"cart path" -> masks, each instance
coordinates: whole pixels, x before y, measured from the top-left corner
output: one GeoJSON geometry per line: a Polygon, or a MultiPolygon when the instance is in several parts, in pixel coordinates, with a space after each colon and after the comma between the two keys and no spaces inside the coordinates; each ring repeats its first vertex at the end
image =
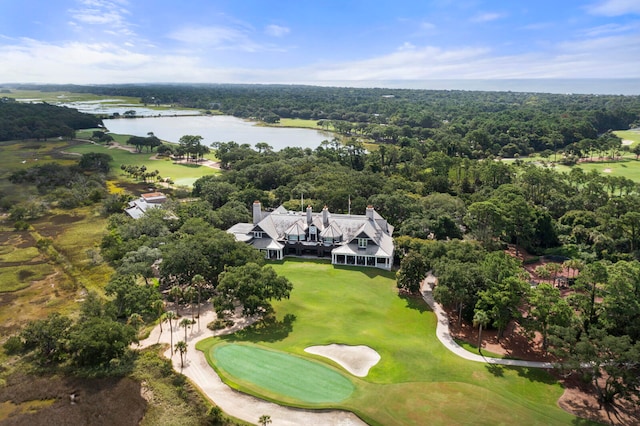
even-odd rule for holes
{"type": "Polygon", "coordinates": [[[436,335],[439,340],[445,347],[458,356],[470,361],[511,366],[551,369],[555,367],[553,363],[549,362],[542,362],[495,358],[487,357],[469,352],[456,343],[449,331],[449,320],[447,315],[441,305],[434,300],[432,291],[437,279],[430,271],[421,284],[420,292],[423,298],[436,315],[437,320],[436,335]]]}

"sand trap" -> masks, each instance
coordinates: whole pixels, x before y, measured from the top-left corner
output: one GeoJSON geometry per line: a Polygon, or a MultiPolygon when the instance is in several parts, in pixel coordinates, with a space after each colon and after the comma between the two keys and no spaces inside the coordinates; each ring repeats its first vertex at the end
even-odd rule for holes
{"type": "Polygon", "coordinates": [[[634,141],[630,140],[624,139],[626,140],[622,140],[622,145],[625,146],[632,145],[634,141]]]}
{"type": "Polygon", "coordinates": [[[379,354],[370,347],[361,345],[357,346],[352,346],[340,344],[332,344],[323,346],[313,346],[305,348],[305,352],[326,357],[336,362],[352,374],[358,377],[365,377],[371,368],[377,364],[381,358],[379,354]]]}
{"type": "Polygon", "coordinates": [[[605,173],[611,173],[612,171],[612,169],[611,168],[607,168],[602,171],[605,173]]]}

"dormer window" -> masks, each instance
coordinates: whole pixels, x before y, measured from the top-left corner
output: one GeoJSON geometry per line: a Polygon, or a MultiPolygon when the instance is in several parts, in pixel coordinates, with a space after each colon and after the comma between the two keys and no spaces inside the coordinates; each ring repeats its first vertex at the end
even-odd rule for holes
{"type": "Polygon", "coordinates": [[[367,247],[368,239],[366,238],[358,238],[358,248],[361,249],[366,249],[367,247]]]}
{"type": "Polygon", "coordinates": [[[263,232],[261,231],[253,231],[253,237],[256,238],[262,238],[263,236],[263,232]]]}

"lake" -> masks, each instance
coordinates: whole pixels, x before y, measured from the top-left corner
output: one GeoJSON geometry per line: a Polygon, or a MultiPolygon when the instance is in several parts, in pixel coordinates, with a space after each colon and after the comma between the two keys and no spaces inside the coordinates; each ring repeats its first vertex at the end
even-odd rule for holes
{"type": "Polygon", "coordinates": [[[150,117],[126,119],[103,119],[104,126],[112,133],[145,136],[152,131],[155,136],[163,140],[177,143],[183,135],[198,135],[203,137],[203,144],[208,145],[214,142],[226,142],[233,141],[240,144],[247,143],[254,147],[256,143],[264,142],[270,145],[275,151],[288,147],[298,147],[315,149],[325,140],[333,139],[332,134],[311,129],[281,128],[257,126],[255,122],[246,121],[232,116],[191,116],[187,117],[150,117]]]}

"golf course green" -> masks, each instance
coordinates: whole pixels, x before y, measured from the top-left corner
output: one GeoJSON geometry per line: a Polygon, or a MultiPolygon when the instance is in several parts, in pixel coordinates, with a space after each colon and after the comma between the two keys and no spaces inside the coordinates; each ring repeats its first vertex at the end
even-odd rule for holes
{"type": "Polygon", "coordinates": [[[212,354],[218,368],[232,375],[235,379],[251,383],[268,391],[308,403],[326,403],[339,402],[349,397],[355,388],[349,379],[332,369],[320,363],[285,353],[241,344],[229,344],[215,347],[212,354]]]}

